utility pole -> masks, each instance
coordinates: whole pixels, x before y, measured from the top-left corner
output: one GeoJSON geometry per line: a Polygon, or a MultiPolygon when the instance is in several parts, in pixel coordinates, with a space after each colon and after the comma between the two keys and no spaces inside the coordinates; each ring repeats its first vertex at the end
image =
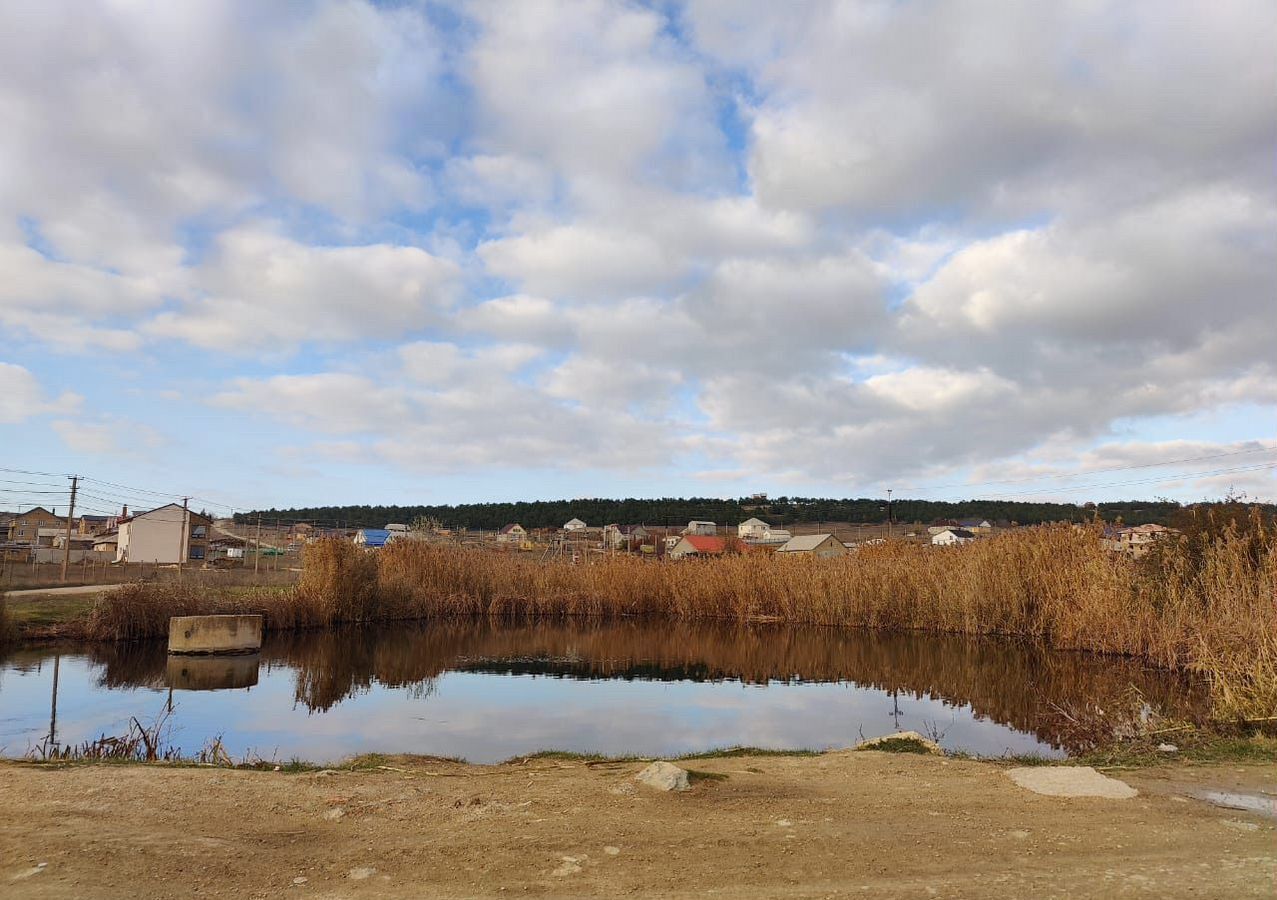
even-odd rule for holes
{"type": "Polygon", "coordinates": [[[71,545],[70,540],[76,498],[78,486],[78,475],[71,476],[72,484],[70,494],[70,503],[67,516],[64,541],[64,551],[61,572],[61,580],[64,584],[67,579],[71,545]]]}
{"type": "Polygon", "coordinates": [[[261,516],[259,512],[257,520],[255,545],[254,568],[254,574],[257,575],[259,570],[261,547],[261,516]]]}
{"type": "Polygon", "coordinates": [[[893,524],[894,526],[892,510],[892,489],[887,489],[887,500],[888,522],[888,538],[890,539],[893,535],[893,524]]]}
{"type": "Polygon", "coordinates": [[[179,583],[181,580],[185,561],[187,557],[188,551],[189,529],[189,497],[184,497],[183,500],[182,530],[179,545],[179,554],[178,567],[179,583]]]}

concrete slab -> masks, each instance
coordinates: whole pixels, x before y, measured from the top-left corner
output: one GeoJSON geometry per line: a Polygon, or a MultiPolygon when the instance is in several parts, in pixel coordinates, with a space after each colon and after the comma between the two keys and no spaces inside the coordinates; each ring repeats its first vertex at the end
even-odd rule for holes
{"type": "Polygon", "coordinates": [[[168,651],[172,654],[217,654],[254,652],[260,650],[262,641],[263,619],[262,615],[209,615],[205,616],[179,616],[170,618],[168,651]]]}
{"type": "Polygon", "coordinates": [[[1006,774],[1017,785],[1035,793],[1048,796],[1076,798],[1129,799],[1138,795],[1138,791],[1124,782],[1104,775],[1089,767],[1057,766],[1024,767],[1008,770],[1006,774]]]}

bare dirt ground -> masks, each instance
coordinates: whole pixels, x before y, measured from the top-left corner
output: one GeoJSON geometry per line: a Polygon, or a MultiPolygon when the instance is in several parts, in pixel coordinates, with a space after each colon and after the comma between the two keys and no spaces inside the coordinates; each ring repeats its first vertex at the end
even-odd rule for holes
{"type": "Polygon", "coordinates": [[[1277,791],[1274,773],[1256,765],[1190,766],[1117,773],[1141,793],[1129,801],[1041,797],[1013,785],[999,764],[875,752],[838,752],[816,757],[751,756],[687,761],[685,768],[721,777],[697,777],[687,793],[660,793],[632,781],[642,764],[541,760],[485,768],[424,759],[389,759],[384,769],[297,773],[127,765],[50,767],[0,763],[0,897],[290,897],[701,896],[802,898],[839,896],[1044,897],[1272,897],[1277,879],[1277,823],[1255,814],[1218,808],[1187,796],[1198,787],[1277,791]]]}

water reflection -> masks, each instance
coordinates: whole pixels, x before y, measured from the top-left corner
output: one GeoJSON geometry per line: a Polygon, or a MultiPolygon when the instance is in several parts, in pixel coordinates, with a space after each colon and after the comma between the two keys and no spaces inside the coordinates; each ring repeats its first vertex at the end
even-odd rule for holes
{"type": "MultiPolygon", "coordinates": [[[[267,635],[259,656],[216,659],[169,658],[162,643],[99,645],[74,649],[92,665],[96,689],[207,690],[291,682],[292,700],[309,715],[330,715],[345,702],[359,706],[364,695],[396,691],[415,703],[433,698],[442,677],[481,676],[495,698],[521,676],[543,676],[583,683],[716,684],[769,685],[821,703],[798,687],[814,684],[843,685],[884,699],[883,721],[870,724],[875,733],[889,731],[900,718],[901,701],[927,701],[927,709],[941,708],[962,719],[962,734],[976,734],[979,722],[992,722],[1053,748],[1083,750],[1107,729],[1148,708],[1190,719],[1205,712],[1205,697],[1198,685],[1128,660],[1048,652],[1001,641],[764,625],[746,626],[702,623],[576,622],[525,624],[469,620],[372,628],[267,635]]],[[[26,649],[0,660],[0,671],[18,672],[52,662],[52,651],[26,649]]],[[[596,720],[560,727],[581,732],[536,738],[579,749],[605,748],[573,745],[589,733],[606,744],[596,720]]],[[[481,739],[484,729],[515,728],[508,714],[493,712],[498,722],[468,721],[472,741],[481,739]]],[[[770,735],[772,741],[793,746],[816,744],[799,735],[770,735]]],[[[712,694],[700,691],[692,701],[713,710],[712,694]]],[[[819,721],[821,709],[811,706],[800,721],[819,721]]],[[[375,750],[418,750],[422,748],[381,744],[375,750]]],[[[719,729],[714,740],[733,743],[733,734],[719,729]]],[[[6,684],[0,674],[0,708],[5,707],[6,684]]],[[[396,724],[383,717],[387,743],[396,724]]],[[[502,733],[502,741],[518,747],[517,735],[502,733]]],[[[454,722],[485,700],[453,715],[454,722]]],[[[766,703],[791,703],[772,694],[766,703]]]]}
{"type": "Polygon", "coordinates": [[[241,654],[222,656],[212,655],[208,656],[168,655],[166,678],[168,686],[174,690],[201,691],[245,688],[257,685],[260,662],[259,654],[241,654]]]}

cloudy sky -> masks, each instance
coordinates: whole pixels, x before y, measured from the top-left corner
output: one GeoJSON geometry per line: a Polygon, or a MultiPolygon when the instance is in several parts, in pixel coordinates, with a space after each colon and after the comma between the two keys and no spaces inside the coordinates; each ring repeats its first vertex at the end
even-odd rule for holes
{"type": "MultiPolygon", "coordinates": [[[[1277,499],[1277,7],[1268,0],[1203,3],[642,2],[81,2],[42,0],[0,6],[0,467],[36,472],[80,472],[125,485],[200,495],[232,506],[749,493],[808,495],[1094,499],[1161,495],[1190,500],[1235,489],[1277,499]]],[[[2,472],[0,509],[59,479],[2,472]]]]}

